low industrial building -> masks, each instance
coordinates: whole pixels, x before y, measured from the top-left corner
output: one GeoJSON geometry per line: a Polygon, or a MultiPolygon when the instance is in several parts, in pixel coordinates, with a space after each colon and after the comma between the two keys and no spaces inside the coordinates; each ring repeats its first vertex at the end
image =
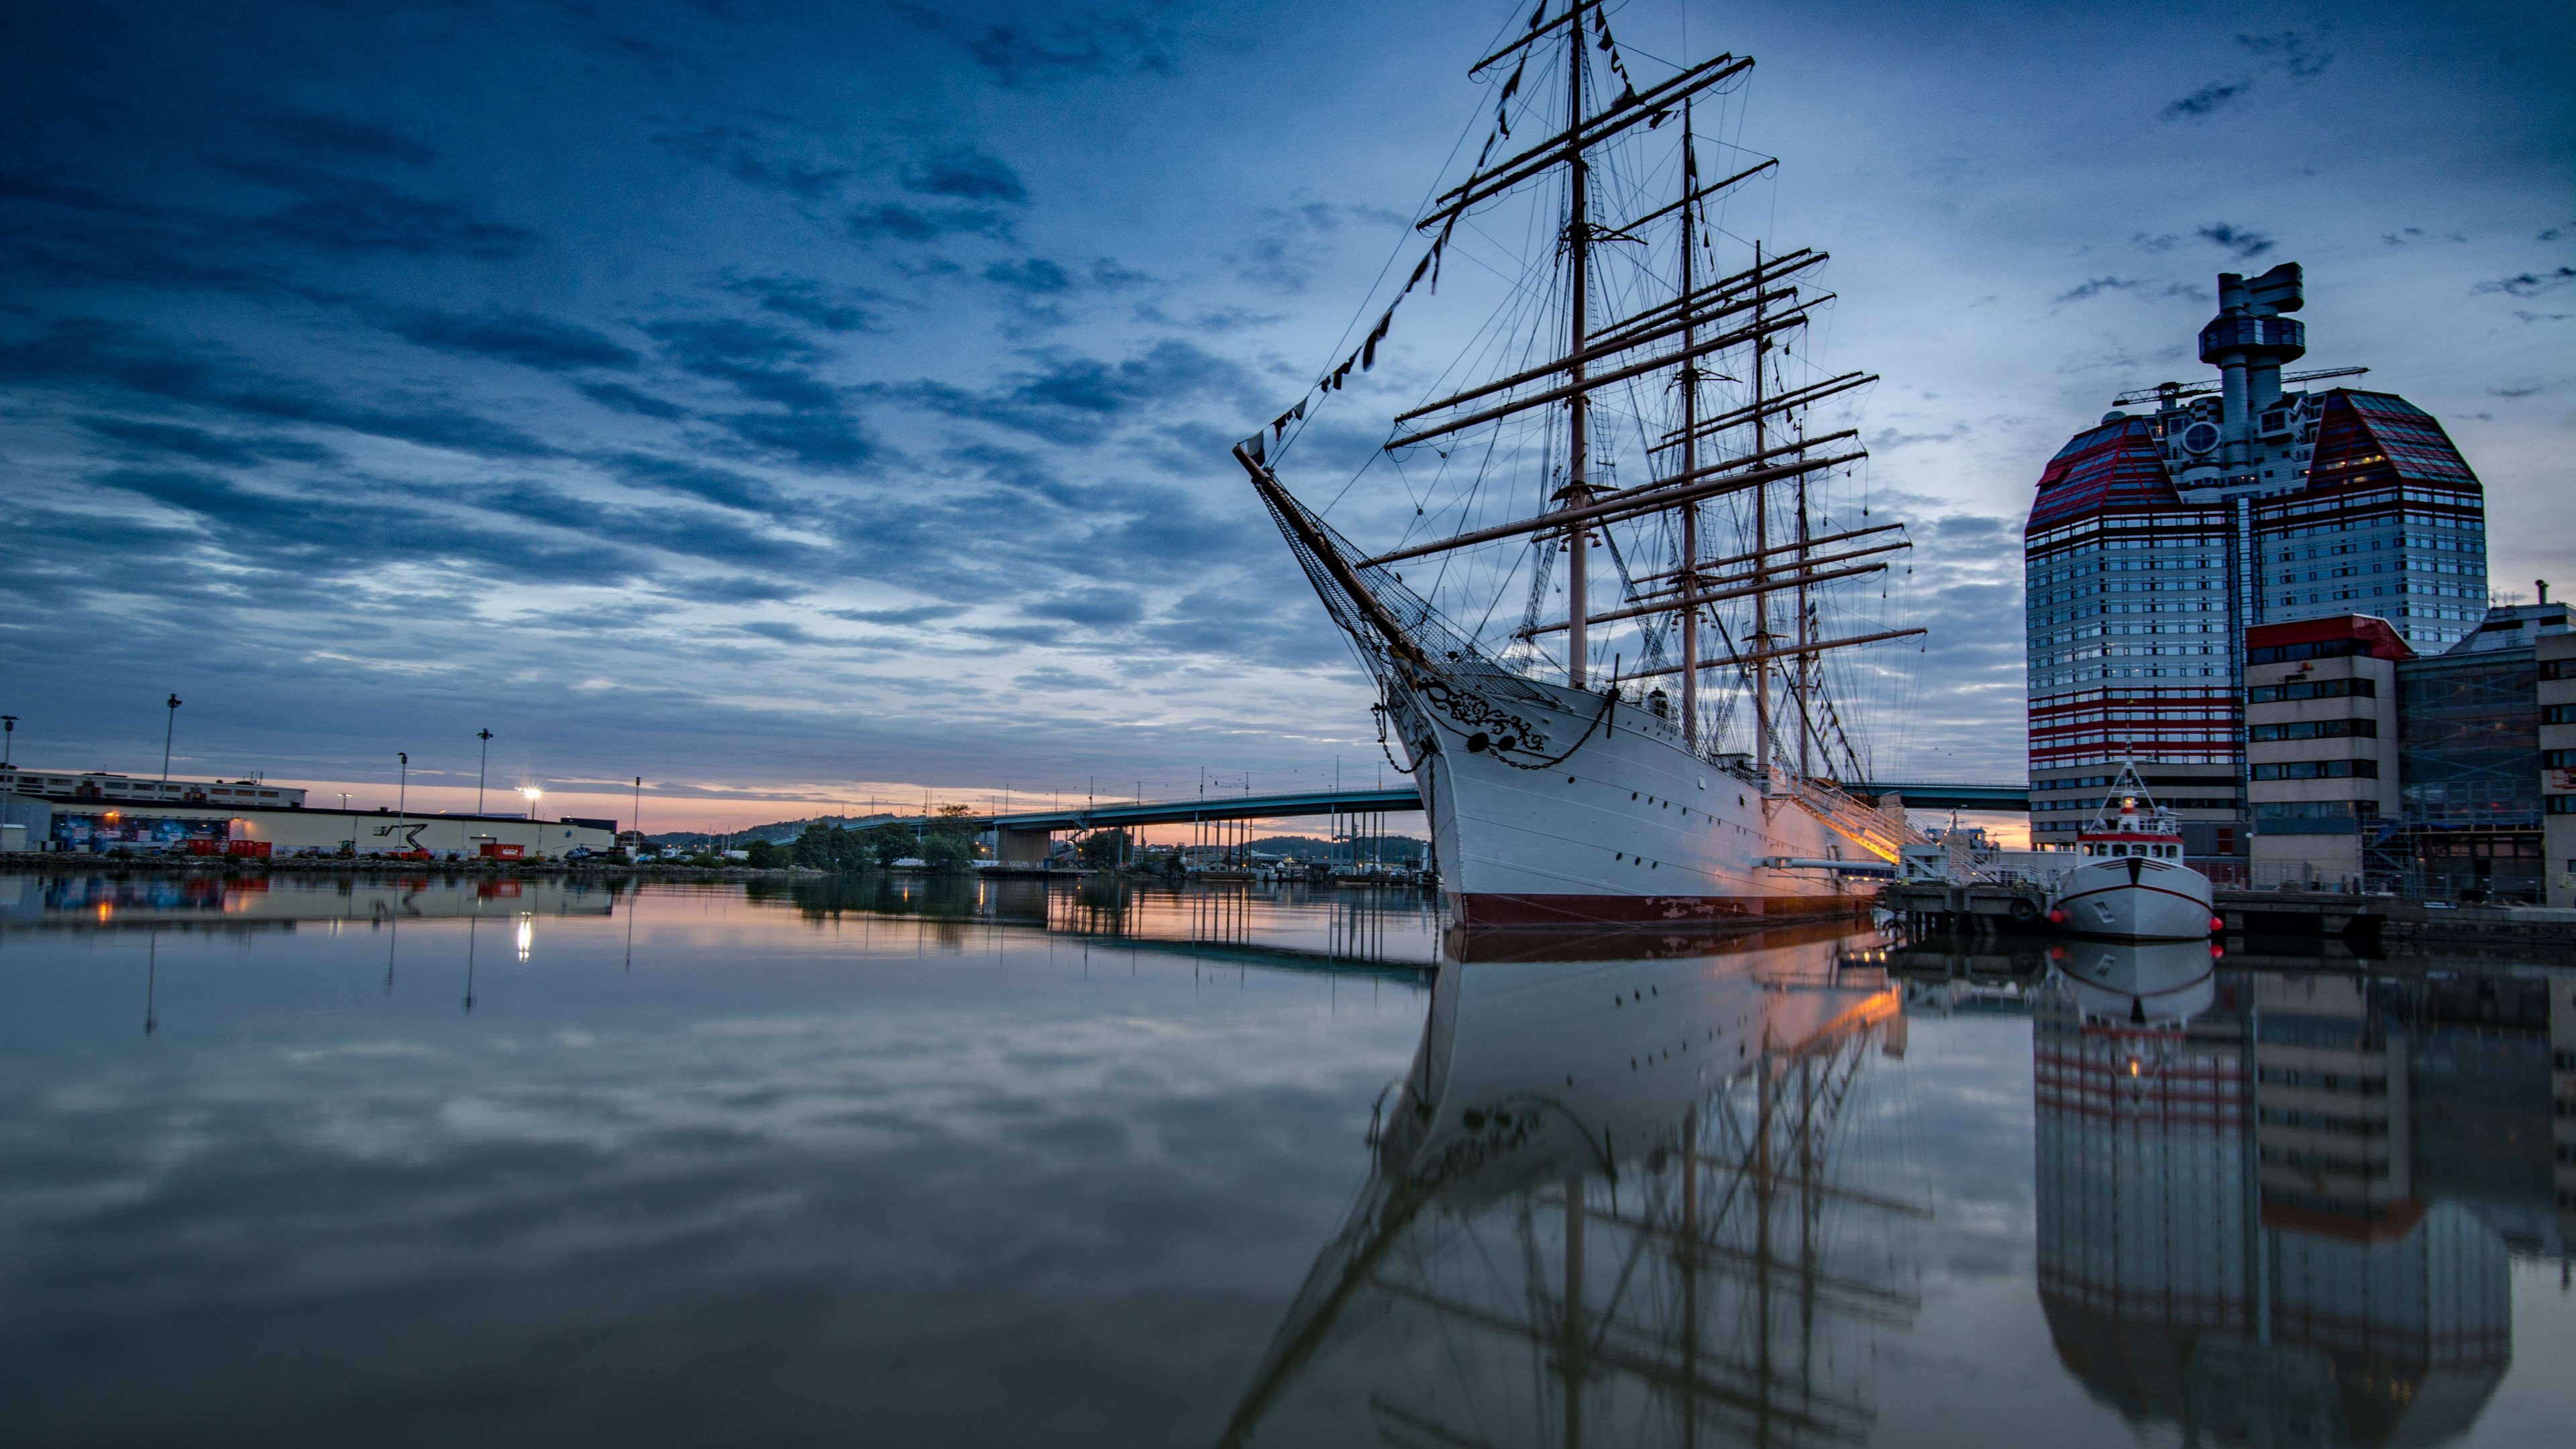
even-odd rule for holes
{"type": "MultiPolygon", "coordinates": [[[[2543,633],[2534,641],[2544,845],[2548,904],[2554,907],[2576,907],[2576,632],[2543,633]]],[[[2576,1152],[2560,1159],[2576,1168],[2576,1152]]],[[[2565,1127],[2576,1122],[2576,1107],[2572,1107],[2565,1127]]],[[[2576,998],[2570,998],[2571,1011],[2576,1013],[2576,998]]]]}
{"type": "Polygon", "coordinates": [[[2576,674],[2568,605],[2545,603],[2491,608],[2476,628],[2441,653],[2417,656],[2387,620],[2357,614],[2257,627],[2247,632],[2247,794],[2252,816],[2251,883],[2538,904],[2576,893],[2576,828],[2548,837],[2544,822],[2576,820],[2550,799],[2576,799],[2576,773],[2550,770],[2544,721],[2576,722],[2576,690],[2545,674],[2576,674]]]}
{"type": "Polygon", "coordinates": [[[521,815],[415,813],[387,808],[366,811],[309,807],[305,790],[258,781],[140,779],[106,772],[66,772],[0,767],[0,821],[8,826],[6,848],[72,852],[284,856],[398,856],[433,859],[504,858],[558,858],[577,852],[605,852],[617,846],[617,821],[572,817],[548,821],[521,815]]]}
{"type": "Polygon", "coordinates": [[[2291,882],[2357,892],[2362,887],[2364,838],[2399,813],[2399,663],[2413,652],[2386,621],[2371,616],[2348,616],[2255,627],[2246,636],[2247,787],[2253,830],[2249,854],[2252,878],[2261,883],[2291,882]]]}

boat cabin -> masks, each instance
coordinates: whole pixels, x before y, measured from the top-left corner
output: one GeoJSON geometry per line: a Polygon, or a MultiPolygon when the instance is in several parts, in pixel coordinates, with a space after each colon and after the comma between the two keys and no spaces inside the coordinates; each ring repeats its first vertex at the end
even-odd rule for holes
{"type": "Polygon", "coordinates": [[[2087,857],[2140,857],[2178,861],[2183,858],[2183,841],[2168,811],[2152,806],[2143,814],[2136,796],[2121,799],[2119,816],[2113,821],[2098,817],[2093,824],[2078,833],[2078,850],[2087,857]]]}

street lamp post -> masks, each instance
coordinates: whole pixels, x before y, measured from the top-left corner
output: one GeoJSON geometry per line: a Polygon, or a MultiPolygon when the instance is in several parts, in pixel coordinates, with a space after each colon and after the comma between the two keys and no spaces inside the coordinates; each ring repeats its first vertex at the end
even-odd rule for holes
{"type": "Polygon", "coordinates": [[[168,695],[166,703],[168,714],[165,726],[165,757],[161,783],[165,788],[168,780],[172,741],[175,727],[175,711],[183,702],[174,692],[168,695]]]}
{"type": "Polygon", "coordinates": [[[537,817],[537,803],[544,793],[539,787],[525,786],[520,789],[527,807],[525,817],[532,826],[532,843],[530,850],[533,855],[542,849],[542,829],[537,817]]]}
{"type": "Polygon", "coordinates": [[[476,815],[481,816],[484,812],[485,800],[485,782],[488,765],[488,742],[493,736],[492,732],[485,728],[478,732],[478,738],[481,742],[481,757],[478,766],[478,790],[476,815]]]}
{"type": "Polygon", "coordinates": [[[343,803],[344,825],[348,827],[349,834],[346,842],[352,855],[355,855],[355,835],[354,818],[349,809],[350,792],[337,792],[343,803]]]}
{"type": "Polygon", "coordinates": [[[398,752],[400,775],[398,786],[398,819],[395,839],[398,845],[405,844],[402,829],[407,817],[407,771],[408,759],[407,752],[398,752]]]}

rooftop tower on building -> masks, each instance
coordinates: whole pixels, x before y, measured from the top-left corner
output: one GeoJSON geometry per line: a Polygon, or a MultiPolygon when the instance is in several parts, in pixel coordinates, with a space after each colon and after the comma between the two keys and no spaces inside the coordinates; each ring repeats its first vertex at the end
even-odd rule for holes
{"type": "Polygon", "coordinates": [[[2286,392],[2284,386],[2358,376],[2361,367],[2284,375],[2306,350],[2302,269],[2289,262],[2256,277],[2219,276],[2219,313],[2199,333],[2199,358],[2219,370],[2215,381],[2170,381],[2115,399],[2115,409],[2069,441],[2044,469],[2025,532],[2030,768],[2034,843],[2067,844],[2126,759],[2183,821],[2187,853],[2224,874],[2246,851],[2242,701],[2244,632],[2255,625],[2356,614],[2383,616],[2412,650],[2439,653],[2474,629],[2487,608],[2482,485],[2437,421],[2399,396],[2344,386],[2286,392]]]}

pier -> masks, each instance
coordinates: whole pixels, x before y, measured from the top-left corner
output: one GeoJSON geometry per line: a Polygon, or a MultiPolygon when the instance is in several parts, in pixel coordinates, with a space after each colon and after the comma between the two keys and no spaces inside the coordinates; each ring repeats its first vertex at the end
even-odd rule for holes
{"type": "MultiPolygon", "coordinates": [[[[2215,912],[2226,924],[2226,935],[2341,940],[2365,956],[2378,954],[2392,941],[2485,939],[2529,943],[2576,940],[2576,911],[2494,905],[2464,905],[2391,896],[2224,889],[2214,892],[2215,912]]],[[[1935,881],[1891,884],[1880,893],[1880,905],[1916,930],[1992,935],[2053,934],[2046,920],[2046,890],[2034,884],[2006,882],[1951,884],[1935,881]]]]}

